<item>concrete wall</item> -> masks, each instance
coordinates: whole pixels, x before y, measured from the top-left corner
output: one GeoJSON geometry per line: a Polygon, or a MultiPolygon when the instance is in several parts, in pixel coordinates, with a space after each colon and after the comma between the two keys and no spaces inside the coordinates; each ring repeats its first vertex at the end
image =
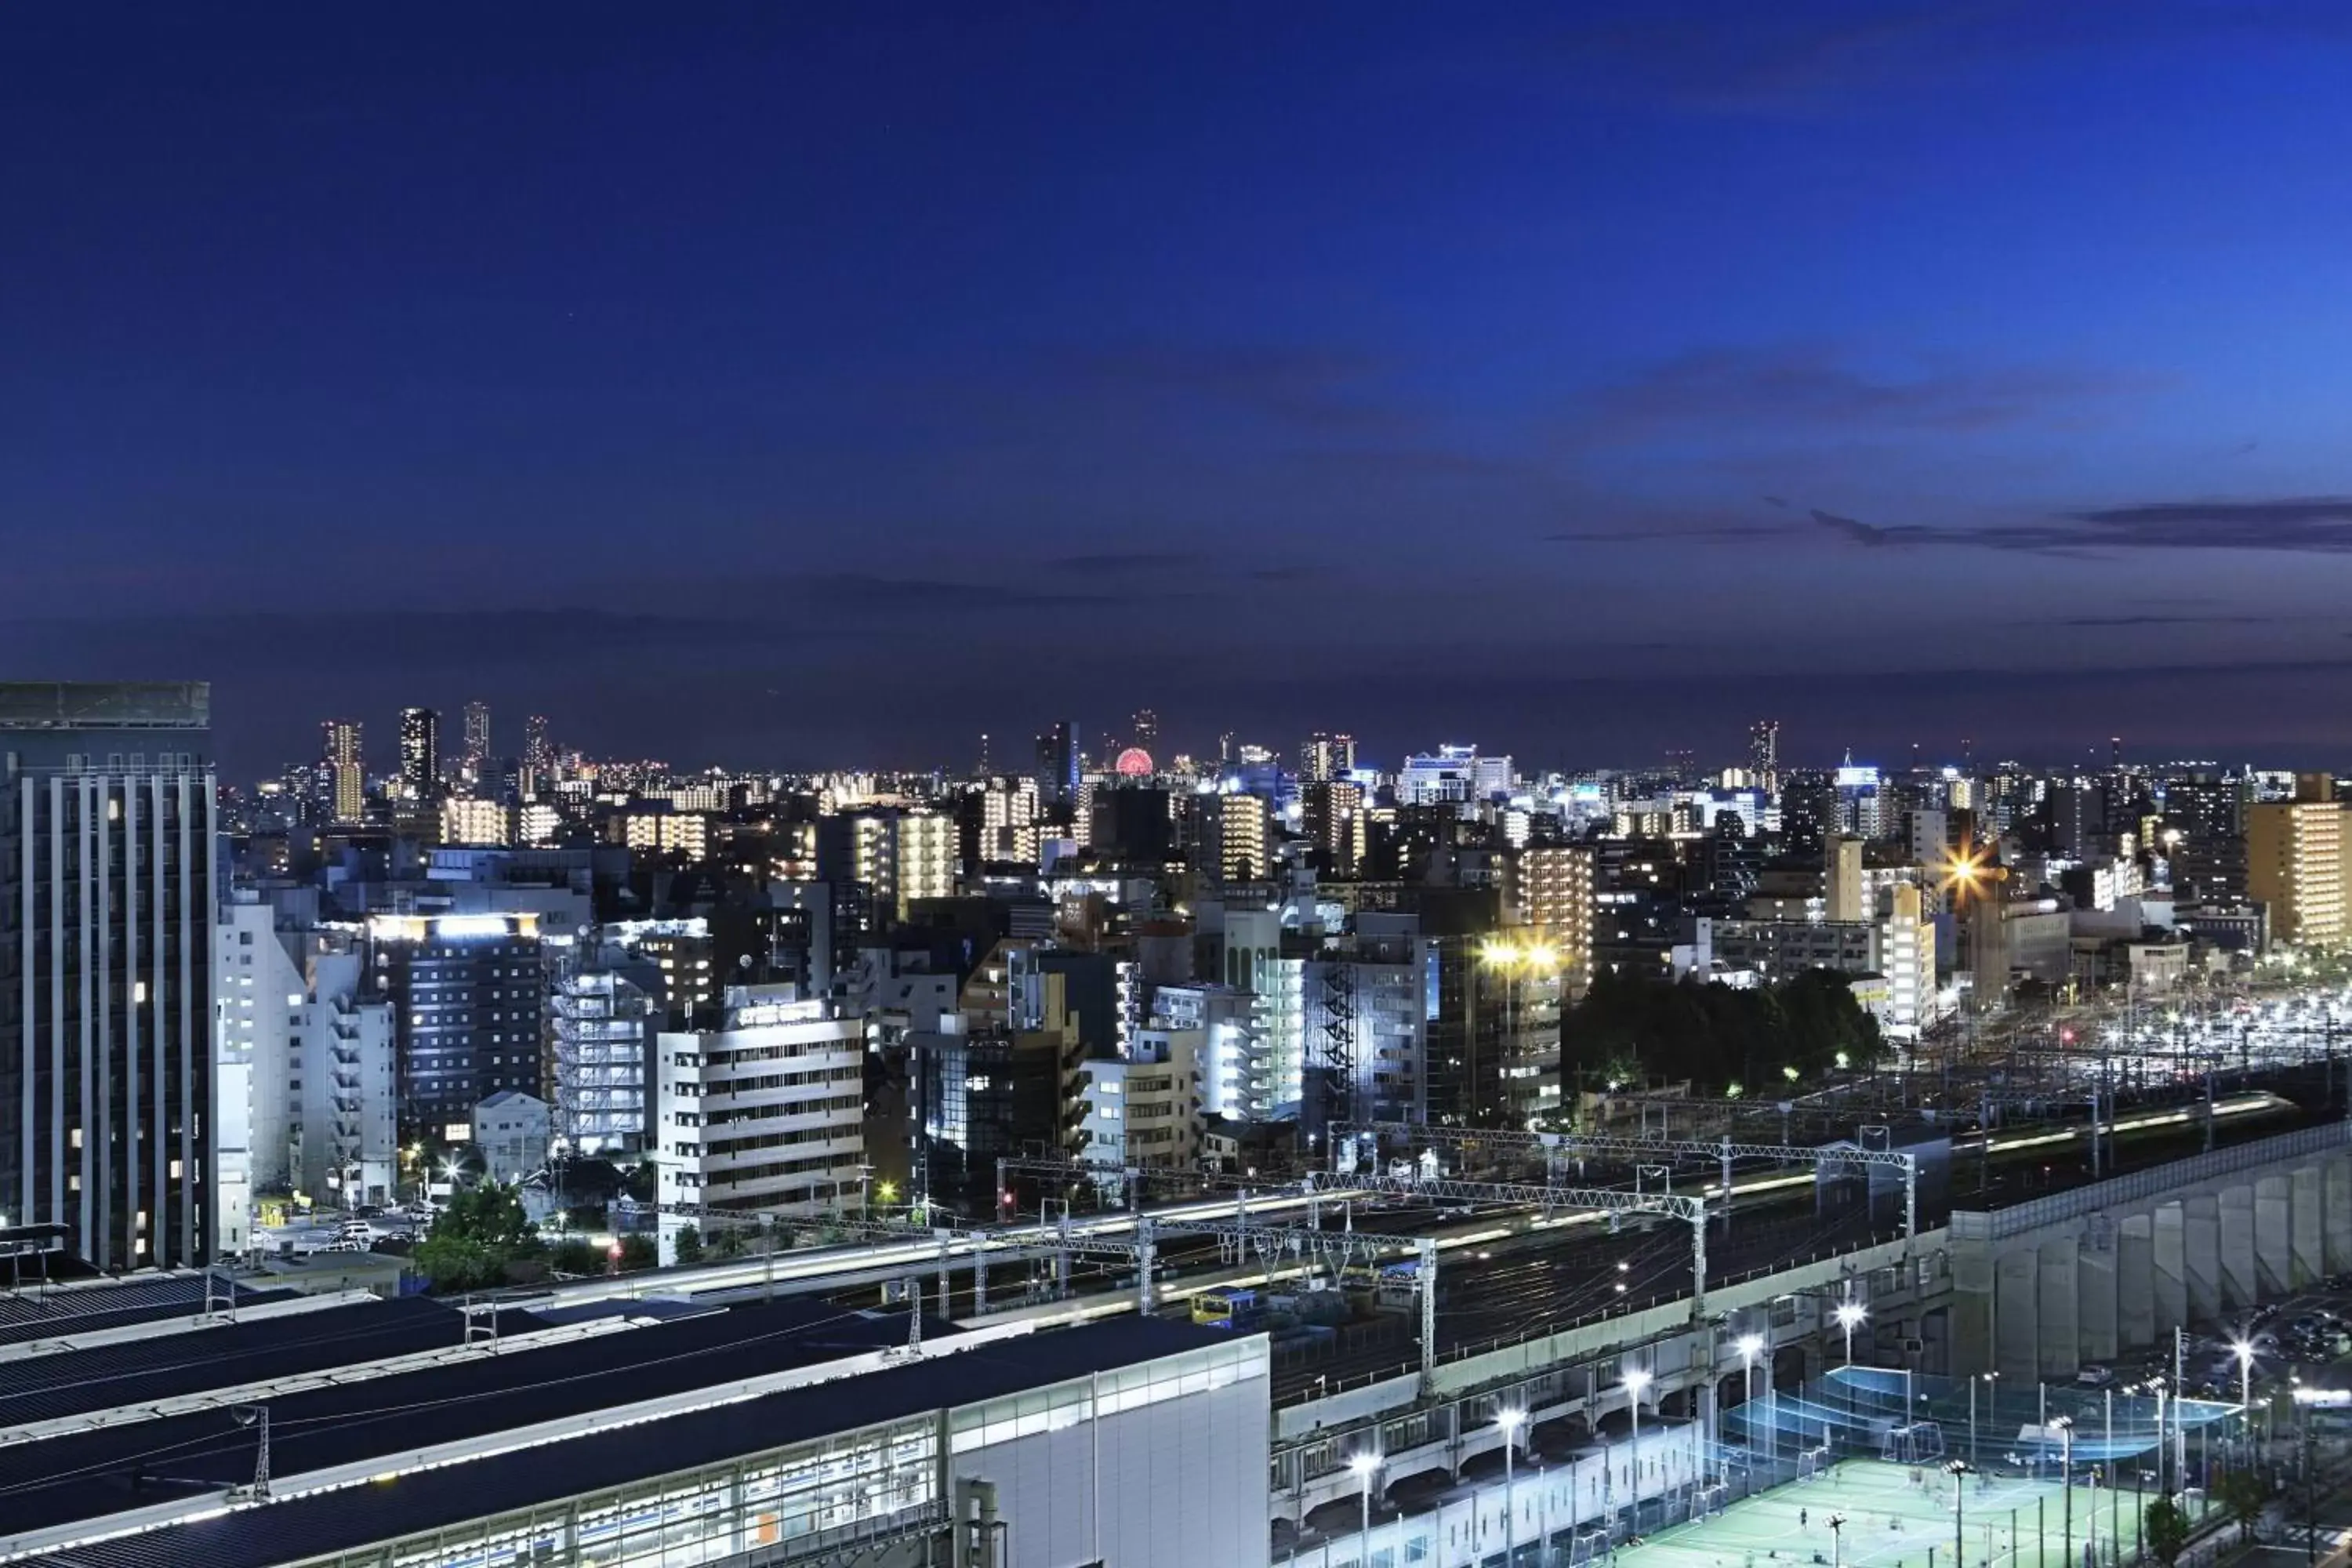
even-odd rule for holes
{"type": "Polygon", "coordinates": [[[2019,1379],[2072,1377],[2080,1367],[2158,1344],[2177,1326],[2189,1326],[2300,1289],[2327,1274],[2352,1268],[2352,1142],[2346,1127],[2314,1128],[2063,1194],[2008,1212],[1956,1215],[1950,1228],[1952,1365],[1960,1374],[1990,1370],[2019,1379]]]}

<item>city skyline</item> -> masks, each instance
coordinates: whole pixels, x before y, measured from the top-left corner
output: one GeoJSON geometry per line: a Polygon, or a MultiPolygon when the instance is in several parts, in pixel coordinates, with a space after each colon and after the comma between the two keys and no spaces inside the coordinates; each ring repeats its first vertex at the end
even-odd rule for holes
{"type": "Polygon", "coordinates": [[[472,18],[458,64],[428,28],[398,35],[330,13],[156,19],[135,35],[68,12],[26,19],[23,79],[0,109],[13,147],[0,186],[17,213],[0,405],[19,437],[0,509],[30,521],[0,593],[0,660],[26,674],[215,680],[225,758],[243,772],[293,755],[320,715],[397,710],[444,672],[499,709],[558,710],[583,747],[800,764],[905,759],[1053,714],[1207,706],[1268,734],[1344,721],[1368,736],[1506,732],[1527,752],[1639,756],[1738,730],[1755,711],[1882,755],[1939,733],[2045,754],[2119,727],[2161,751],[2331,760],[2327,716],[2352,698],[2352,618],[2339,612],[2352,513],[2331,421],[2344,347],[2331,208],[2346,30],[2324,7],[2168,5],[2074,16],[1929,4],[1602,8],[1237,7],[1175,29],[1140,16],[733,11],[681,18],[579,10],[558,35],[519,15],[472,18]]]}

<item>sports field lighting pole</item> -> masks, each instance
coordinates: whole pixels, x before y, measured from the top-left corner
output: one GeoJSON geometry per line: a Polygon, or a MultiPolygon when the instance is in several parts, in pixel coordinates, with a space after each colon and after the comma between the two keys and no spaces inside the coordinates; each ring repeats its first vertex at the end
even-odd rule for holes
{"type": "MultiPolygon", "coordinates": [[[[1868,1318],[1867,1309],[1860,1303],[1849,1298],[1837,1305],[1834,1310],[1834,1320],[1843,1331],[1844,1346],[1844,1365],[1849,1373],[1847,1381],[1848,1393],[1849,1426],[1853,1422],[1855,1402],[1853,1380],[1850,1375],[1853,1366],[1853,1340],[1855,1327],[1868,1318]]],[[[1905,1417],[1906,1426],[1909,1423],[1910,1414],[1906,1407],[1905,1417]]]]}
{"type": "Polygon", "coordinates": [[[1349,1461],[1349,1468],[1360,1482],[1360,1535],[1363,1555],[1368,1561],[1370,1555],[1370,1532],[1373,1479],[1381,1468],[1382,1458],[1379,1453],[1370,1450],[1361,1450],[1353,1455],[1349,1461]]]}
{"type": "Polygon", "coordinates": [[[1979,1377],[1987,1385],[1987,1402],[1990,1413],[1998,1423],[1997,1398],[1997,1381],[2000,1373],[1996,1370],[1977,1374],[1969,1379],[1970,1400],[1969,1419],[1969,1461],[1973,1467],[1978,1461],[1977,1443],[1978,1439],[1977,1393],[1976,1386],[1979,1377]]]}
{"type": "Polygon", "coordinates": [[[1842,1528],[1846,1521],[1843,1514],[1832,1512],[1826,1521],[1832,1533],[1833,1545],[1832,1568],[1842,1568],[1842,1528]]]}
{"type": "Polygon", "coordinates": [[[1954,1459],[1948,1462],[1944,1468],[1953,1479],[1955,1489],[1955,1540],[1954,1568],[1962,1568],[1964,1546],[1963,1526],[1963,1511],[1966,1475],[1972,1472],[1972,1467],[1964,1460],[1954,1459]]]}
{"type": "Polygon", "coordinates": [[[1516,1558],[1515,1452],[1517,1436],[1528,1416],[1524,1409],[1507,1408],[1496,1413],[1496,1425],[1503,1436],[1506,1465],[1507,1558],[1516,1558]]]}
{"type": "MultiPolygon", "coordinates": [[[[1743,1360],[1743,1383],[1742,1396],[1743,1407],[1753,1401],[1752,1374],[1754,1358],[1763,1346],[1763,1338],[1753,1332],[1740,1337],[1736,1343],[1743,1360]]],[[[1754,1416],[1751,1411],[1745,1423],[1747,1431],[1751,1486],[1753,1482],[1754,1442],[1754,1416]]]]}
{"type": "Polygon", "coordinates": [[[2255,1352],[2251,1342],[2243,1339],[2232,1342],[2231,1348],[2239,1363],[2241,1373],[2242,1418],[2244,1439],[2244,1465],[2250,1468],[2254,1464],[2251,1398],[2251,1369],[2255,1352]]]}
{"type": "Polygon", "coordinates": [[[2071,1416],[2062,1415],[2051,1422],[2050,1426],[2058,1431],[2062,1446],[2062,1485],[2063,1489],[2062,1538],[2062,1561],[2073,1568],[2072,1540],[2072,1495],[2073,1484],[2071,1449],[2074,1421],[2071,1416]]]}
{"type": "Polygon", "coordinates": [[[1640,1495],[1639,1410],[1641,1395],[1653,1380],[1649,1370],[1636,1367],[1623,1371],[1622,1381],[1628,1394],[1631,1422],[1631,1459],[1633,1533],[1638,1534],[1640,1522],[1639,1510],[1640,1495]]]}

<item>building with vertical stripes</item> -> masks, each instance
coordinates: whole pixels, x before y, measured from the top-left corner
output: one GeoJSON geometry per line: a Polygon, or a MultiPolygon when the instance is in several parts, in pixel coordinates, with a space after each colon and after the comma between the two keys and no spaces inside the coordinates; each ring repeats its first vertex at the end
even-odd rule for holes
{"type": "Polygon", "coordinates": [[[79,1254],[104,1269],[205,1262],[213,1247],[210,1103],[214,1015],[212,942],[215,907],[215,782],[209,752],[209,690],[203,683],[106,684],[0,683],[0,1211],[10,1223],[63,1223],[79,1254]]]}

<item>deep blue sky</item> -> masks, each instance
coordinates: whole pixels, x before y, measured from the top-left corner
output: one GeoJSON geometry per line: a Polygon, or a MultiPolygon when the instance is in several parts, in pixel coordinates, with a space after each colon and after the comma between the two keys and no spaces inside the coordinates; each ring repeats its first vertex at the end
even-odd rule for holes
{"type": "Polygon", "coordinates": [[[1460,738],[1549,762],[1643,762],[1669,744],[1732,754],[1747,718],[1778,714],[1791,752],[2067,749],[2120,729],[2141,752],[2333,754],[2352,688],[2352,9],[2337,4],[1264,4],[12,7],[0,39],[0,671],[27,677],[209,676],[230,765],[255,771],[307,751],[331,711],[369,719],[388,762],[394,706],[490,699],[509,749],[531,708],[577,744],[685,763],[968,763],[981,728],[1009,740],[1066,710],[1091,733],[1148,702],[1187,746],[1228,729],[1289,751],[1307,727],[1352,727],[1381,752],[1460,738]]]}

